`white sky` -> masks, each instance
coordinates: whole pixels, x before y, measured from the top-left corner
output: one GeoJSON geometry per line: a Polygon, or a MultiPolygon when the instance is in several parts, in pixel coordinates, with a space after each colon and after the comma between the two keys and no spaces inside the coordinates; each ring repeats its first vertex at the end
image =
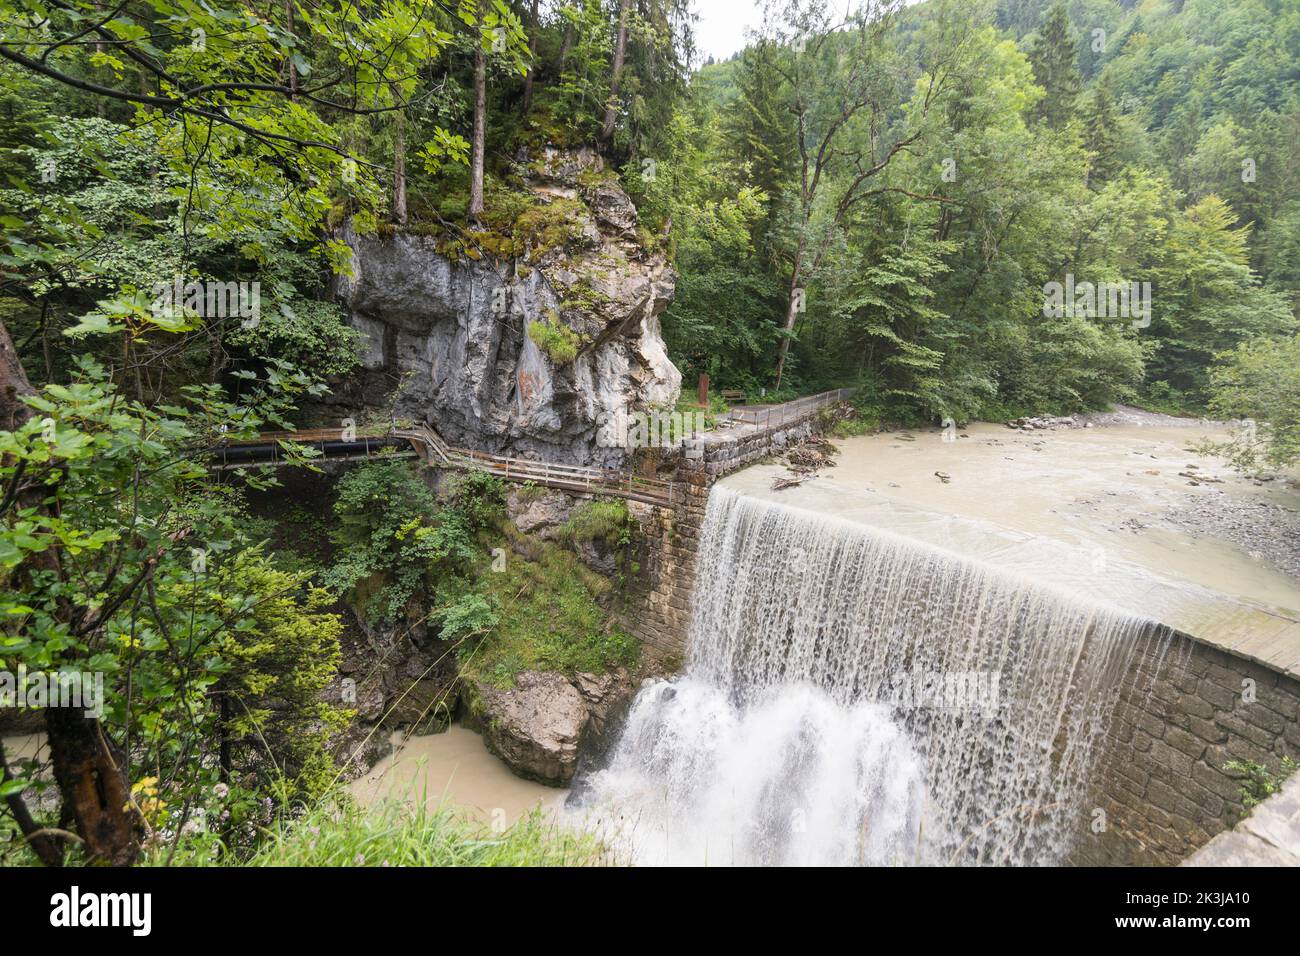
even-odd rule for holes
{"type": "MultiPolygon", "coordinates": [[[[693,0],[693,6],[699,16],[694,28],[698,62],[702,64],[711,55],[716,60],[724,60],[742,49],[746,44],[746,29],[755,29],[761,25],[763,0],[693,0]]],[[[851,0],[825,0],[844,10],[853,5],[851,0]]],[[[919,0],[905,0],[905,4],[910,6],[919,0]]]]}
{"type": "Polygon", "coordinates": [[[717,60],[723,60],[742,49],[746,45],[745,28],[757,28],[761,22],[761,0],[694,0],[694,7],[700,16],[695,25],[695,39],[699,61],[703,62],[711,55],[717,60]]]}

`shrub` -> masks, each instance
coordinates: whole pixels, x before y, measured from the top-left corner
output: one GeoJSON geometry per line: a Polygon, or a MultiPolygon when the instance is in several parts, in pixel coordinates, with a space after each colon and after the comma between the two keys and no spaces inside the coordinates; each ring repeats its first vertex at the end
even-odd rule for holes
{"type": "Polygon", "coordinates": [[[533,320],[528,327],[528,335],[540,349],[557,365],[563,365],[573,361],[577,356],[581,340],[577,333],[559,322],[553,323],[541,320],[533,320]]]}
{"type": "Polygon", "coordinates": [[[463,641],[456,650],[460,676],[480,680],[505,688],[512,686],[516,675],[523,670],[555,670],[570,676],[580,672],[600,672],[615,666],[633,666],[639,658],[639,646],[634,638],[613,627],[595,598],[610,587],[608,580],[586,569],[572,553],[550,543],[542,548],[539,560],[533,562],[513,555],[502,572],[485,572],[476,586],[498,621],[484,637],[463,641]]]}
{"type": "Polygon", "coordinates": [[[622,500],[589,502],[574,511],[559,530],[561,538],[568,541],[582,540],[587,541],[604,540],[609,546],[626,545],[630,540],[630,516],[626,502],[622,500]]]}
{"type": "Polygon", "coordinates": [[[1277,467],[1284,467],[1300,459],[1300,336],[1289,338],[1259,338],[1250,340],[1219,357],[1222,365],[1210,373],[1215,389],[1210,407],[1217,413],[1257,420],[1258,429],[1245,429],[1239,440],[1221,449],[1243,470],[1252,470],[1262,464],[1277,467]]]}
{"type": "Polygon", "coordinates": [[[340,522],[333,535],[342,555],[326,575],[327,584],[350,593],[374,624],[397,621],[413,598],[435,591],[467,570],[479,553],[474,537],[476,522],[491,514],[491,504],[481,496],[466,494],[462,500],[473,503],[467,512],[459,507],[440,508],[435,497],[408,462],[370,462],[351,471],[340,480],[334,511],[340,522]]]}
{"type": "Polygon", "coordinates": [[[1223,768],[1226,772],[1241,775],[1240,790],[1244,807],[1249,810],[1280,790],[1285,781],[1298,770],[1297,763],[1289,757],[1284,757],[1277,773],[1273,773],[1263,764],[1253,761],[1228,761],[1223,768]]]}
{"type": "Polygon", "coordinates": [[[452,492],[453,505],[465,518],[470,531],[475,533],[491,526],[504,514],[504,484],[501,479],[484,472],[467,472],[456,479],[452,492]]]}

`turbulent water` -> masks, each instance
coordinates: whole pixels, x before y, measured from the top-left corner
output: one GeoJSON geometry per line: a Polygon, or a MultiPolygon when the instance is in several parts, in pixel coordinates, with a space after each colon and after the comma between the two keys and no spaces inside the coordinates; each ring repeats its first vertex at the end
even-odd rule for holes
{"type": "Polygon", "coordinates": [[[734,864],[1051,864],[1066,859],[1073,837],[1089,822],[1085,800],[1103,732],[1133,654],[1168,637],[1151,623],[1109,607],[881,530],[713,488],[699,550],[688,663],[684,676],[642,689],[608,765],[587,780],[586,803],[638,862],[734,864]]]}

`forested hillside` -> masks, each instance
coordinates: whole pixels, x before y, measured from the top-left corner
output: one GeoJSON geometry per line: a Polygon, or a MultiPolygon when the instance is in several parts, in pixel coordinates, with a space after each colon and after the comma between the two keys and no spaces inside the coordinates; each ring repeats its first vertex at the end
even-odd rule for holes
{"type": "Polygon", "coordinates": [[[929,2],[900,11],[890,27],[830,34],[817,4],[777,5],[764,35],[735,59],[701,69],[675,118],[668,173],[645,187],[653,208],[672,216],[681,284],[667,326],[674,353],[689,371],[709,371],[724,383],[752,389],[774,385],[774,361],[790,327],[795,337],[781,387],[810,388],[861,380],[883,408],[959,419],[1035,410],[1072,410],[1124,399],[1189,410],[1205,409],[1216,355],[1254,337],[1292,335],[1297,307],[1297,186],[1294,157],[1300,121],[1300,12],[1285,2],[1008,3],[980,11],[978,5],[929,2]],[[1151,282],[1150,326],[1043,315],[1043,285],[1068,275],[1078,282],[1151,282]],[[803,290],[800,306],[786,318],[793,290],[803,290]]]}
{"type": "MultiPolygon", "coordinates": [[[[567,557],[482,587],[502,502],[499,482],[467,479],[438,499],[404,464],[357,468],[321,501],[304,491],[293,523],[249,504],[265,491],[293,497],[270,472],[213,473],[215,451],[261,433],[320,425],[327,398],[348,393],[371,348],[337,288],[355,274],[357,244],[407,241],[452,265],[485,264],[521,283],[544,261],[565,274],[559,308],[528,316],[524,332],[551,369],[565,369],[639,322],[659,347],[656,281],[676,273],[676,294],[661,327],[689,400],[697,377],[769,401],[853,385],[860,426],[1104,408],[1114,402],[1258,420],[1238,463],[1284,465],[1300,452],[1300,10],[1290,0],[869,1],[846,16],[820,0],[774,0],[751,43],[731,61],[700,64],[690,0],[407,0],[234,3],[217,0],[0,0],[0,662],[6,670],[82,669],[107,675],[103,712],[49,709],[50,767],[0,757],[8,858],[47,863],[265,859],[267,841],[332,793],[347,769],[336,743],[356,711],[336,693],[344,608],[371,627],[419,622],[447,659],[503,682],[540,659],[568,671],[621,666],[637,653],[605,620],[567,557]],[[553,626],[544,645],[510,613],[531,575],[545,577],[569,629],[553,626]],[[644,314],[602,325],[616,302],[593,286],[631,261],[652,277],[644,314]],[[566,180],[542,181],[546,157],[583,158],[566,180]],[[1053,285],[1094,296],[1050,303],[1053,285]]],[[[567,519],[555,535],[626,544],[626,509],[604,501],[567,519]]],[[[285,439],[279,453],[304,471],[315,467],[310,450],[285,439]]],[[[523,830],[520,853],[547,860],[523,830]]]]}

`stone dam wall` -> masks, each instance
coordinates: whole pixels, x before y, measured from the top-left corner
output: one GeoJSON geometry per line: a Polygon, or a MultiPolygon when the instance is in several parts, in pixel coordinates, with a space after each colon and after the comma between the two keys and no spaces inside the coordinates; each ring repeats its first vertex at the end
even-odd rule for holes
{"type": "Polygon", "coordinates": [[[675,450],[670,456],[657,449],[644,450],[637,466],[649,476],[675,481],[684,489],[684,498],[673,510],[629,503],[639,523],[640,531],[634,544],[634,560],[640,571],[630,577],[623,626],[670,670],[685,657],[698,544],[710,488],[719,478],[778,453],[782,449],[821,430],[820,410],[813,410],[778,426],[764,427],[747,424],[705,434],[698,448],[675,450]]]}
{"type": "Polygon", "coordinates": [[[1154,645],[1136,660],[1107,734],[1086,830],[1078,839],[1075,863],[1098,865],[1174,865],[1218,834],[1234,826],[1244,815],[1238,776],[1222,769],[1230,761],[1252,761],[1276,773],[1284,757],[1300,760],[1300,681],[1298,677],[1179,633],[1166,650],[1154,645]]]}
{"type": "MultiPolygon", "coordinates": [[[[1223,769],[1229,761],[1252,761],[1276,772],[1285,756],[1300,761],[1300,674],[1279,669],[1181,633],[1173,633],[1168,643],[1153,641],[1135,658],[1103,743],[1092,796],[1071,862],[1083,865],[1175,865],[1245,817],[1238,776],[1223,769]]],[[[768,457],[820,429],[820,418],[815,413],[769,430],[749,426],[708,434],[701,450],[641,461],[644,472],[682,483],[685,498],[673,509],[632,505],[641,528],[633,547],[638,573],[630,575],[622,623],[668,671],[684,663],[699,538],[710,488],[720,478],[768,457]]]]}

